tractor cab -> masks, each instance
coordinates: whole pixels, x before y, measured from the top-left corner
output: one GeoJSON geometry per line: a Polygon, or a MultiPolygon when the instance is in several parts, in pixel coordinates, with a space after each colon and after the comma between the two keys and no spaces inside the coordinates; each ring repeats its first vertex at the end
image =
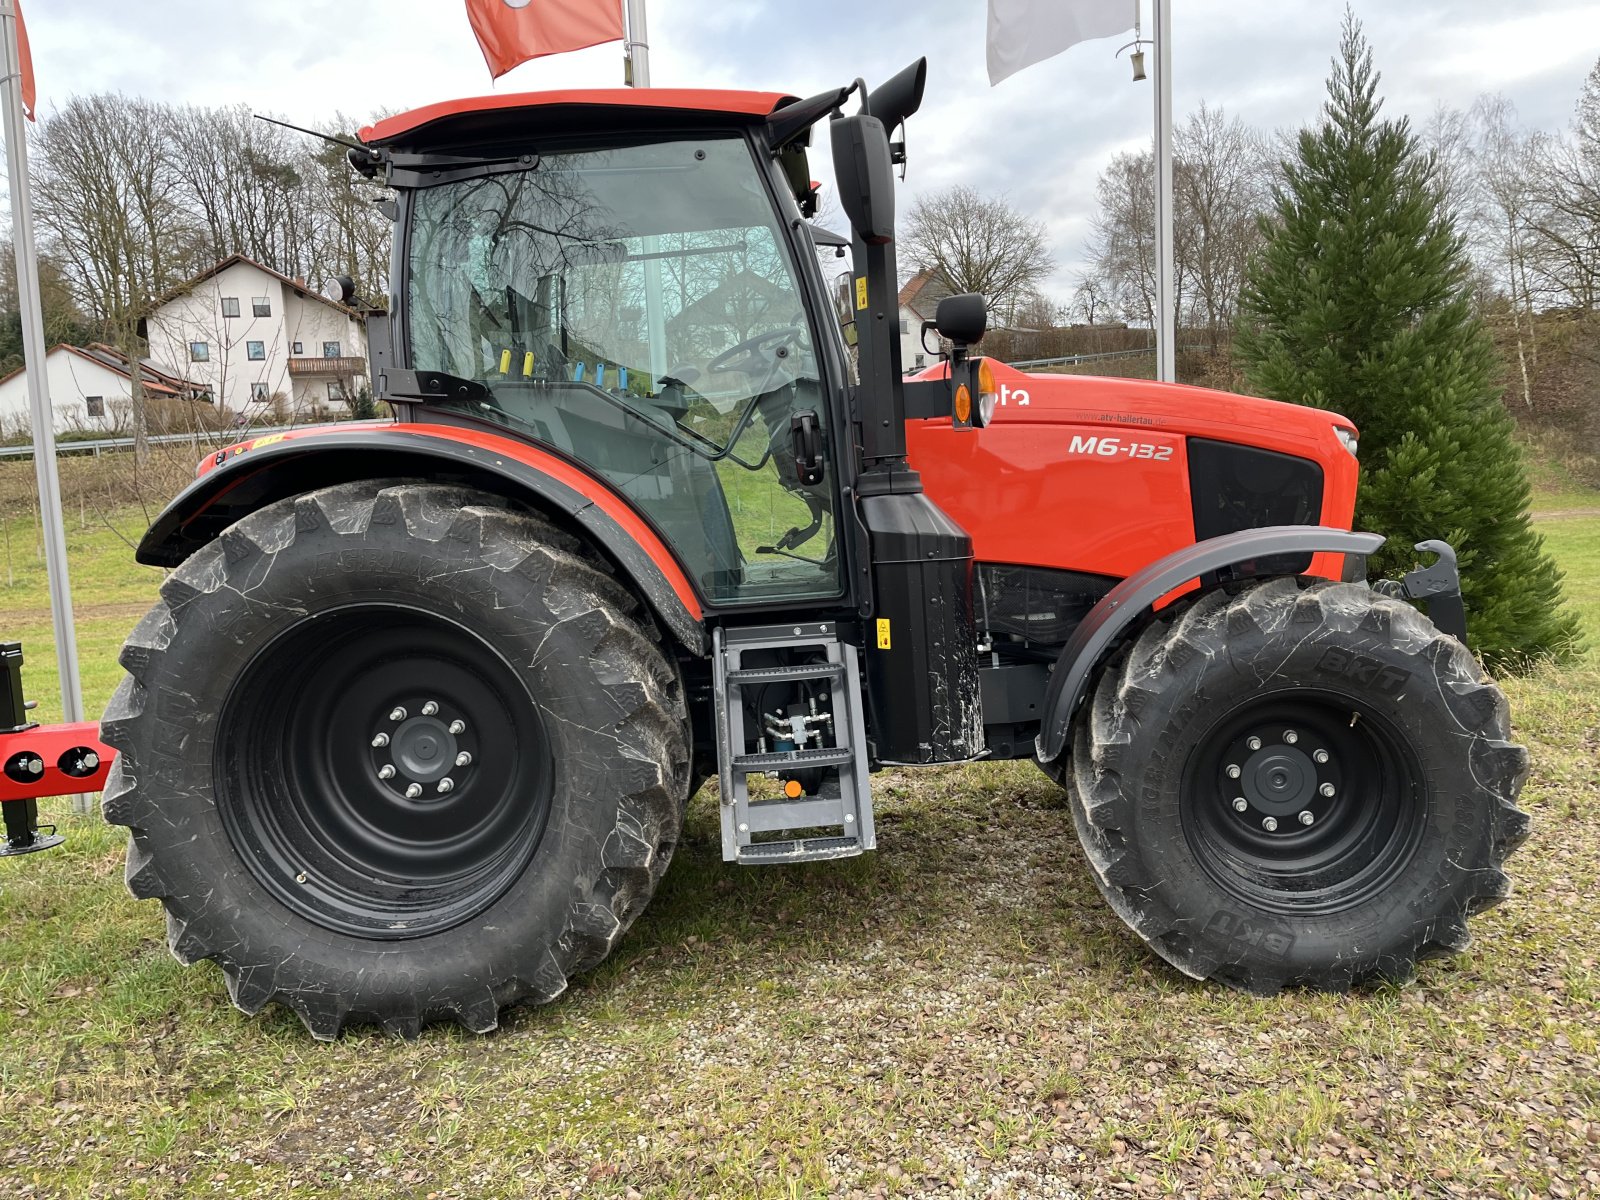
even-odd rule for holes
{"type": "Polygon", "coordinates": [[[839,534],[840,446],[847,364],[836,326],[813,300],[824,293],[791,180],[772,147],[769,118],[786,98],[767,94],[622,92],[522,97],[515,107],[400,118],[367,132],[400,197],[392,343],[408,374],[386,373],[387,397],[421,419],[489,426],[548,447],[582,465],[632,503],[663,536],[707,604],[718,606],[827,602],[850,591],[839,534]],[[406,395],[409,382],[449,381],[435,396],[406,395]]]}

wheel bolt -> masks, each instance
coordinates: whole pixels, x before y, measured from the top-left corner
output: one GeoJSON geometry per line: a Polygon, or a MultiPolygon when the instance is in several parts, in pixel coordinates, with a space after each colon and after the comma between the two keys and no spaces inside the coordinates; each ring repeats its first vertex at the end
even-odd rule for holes
{"type": "Polygon", "coordinates": [[[435,702],[430,700],[423,705],[421,711],[423,716],[431,716],[436,715],[439,710],[439,705],[435,702]]]}
{"type": "Polygon", "coordinates": [[[456,756],[455,763],[456,767],[465,767],[471,765],[473,760],[472,756],[469,752],[463,751],[456,756]]]}
{"type": "Polygon", "coordinates": [[[445,777],[438,782],[437,789],[440,794],[450,793],[455,787],[453,780],[449,777],[445,777]]]}
{"type": "Polygon", "coordinates": [[[1256,736],[1252,736],[1247,739],[1247,745],[1250,750],[1254,751],[1260,749],[1262,745],[1262,740],[1256,736]]]}
{"type": "Polygon", "coordinates": [[[1330,782],[1326,782],[1320,785],[1319,790],[1320,794],[1324,797],[1330,798],[1334,796],[1336,792],[1335,785],[1330,782]]]}
{"type": "Polygon", "coordinates": [[[1249,806],[1247,800],[1243,797],[1236,797],[1232,802],[1233,809],[1238,812],[1243,813],[1247,811],[1249,806]]]}
{"type": "Polygon", "coordinates": [[[390,742],[389,734],[380,732],[373,737],[370,745],[374,748],[382,748],[388,746],[390,742]]]}
{"type": "Polygon", "coordinates": [[[378,772],[379,778],[386,781],[392,779],[396,773],[395,767],[391,764],[385,764],[378,772]]]}
{"type": "Polygon", "coordinates": [[[406,788],[405,796],[409,799],[415,799],[420,797],[423,789],[420,784],[412,783],[406,788]]]}
{"type": "Polygon", "coordinates": [[[465,722],[458,719],[451,722],[448,728],[449,733],[453,735],[459,735],[465,732],[466,728],[465,722]]]}
{"type": "Polygon", "coordinates": [[[1299,736],[1297,732],[1293,729],[1284,731],[1283,740],[1286,744],[1294,744],[1298,742],[1299,736]]]}
{"type": "Polygon", "coordinates": [[[1330,756],[1327,750],[1323,749],[1318,749],[1313,754],[1314,761],[1319,764],[1325,764],[1329,762],[1330,756]]]}
{"type": "Polygon", "coordinates": [[[404,721],[407,716],[407,710],[403,707],[396,706],[389,714],[389,721],[396,722],[404,721]]]}
{"type": "Polygon", "coordinates": [[[1236,764],[1229,764],[1226,768],[1225,773],[1230,778],[1236,779],[1240,777],[1242,773],[1241,767],[1236,764]]]}
{"type": "Polygon", "coordinates": [[[1267,816],[1263,818],[1262,825],[1267,832],[1275,832],[1278,826],[1277,820],[1271,816],[1267,816]]]}
{"type": "Polygon", "coordinates": [[[1311,811],[1307,810],[1302,810],[1297,817],[1302,825],[1309,826],[1314,823],[1315,817],[1311,811]]]}

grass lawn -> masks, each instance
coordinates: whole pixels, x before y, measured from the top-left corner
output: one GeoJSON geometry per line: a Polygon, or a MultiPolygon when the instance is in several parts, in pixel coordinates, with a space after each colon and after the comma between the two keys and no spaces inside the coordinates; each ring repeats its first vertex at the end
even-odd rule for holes
{"type": "MultiPolygon", "coordinates": [[[[971,1196],[1587,1195],[1600,1189],[1600,688],[1600,651],[1582,664],[1505,681],[1535,771],[1524,796],[1536,833],[1514,861],[1518,893],[1474,922],[1475,944],[1462,955],[1426,966],[1416,987],[1340,997],[1296,993],[1267,1001],[1184,980],[1145,952],[1095,894],[1057,789],[1026,763],[876,776],[880,852],[851,861],[768,871],[722,864],[713,802],[701,795],[662,891],[613,959],[551,1007],[512,1013],[500,1035],[479,1039],[438,1027],[410,1045],[364,1031],[321,1046],[282,1010],[255,1021],[235,1013],[211,964],[185,970],[167,954],[158,906],[131,901],[122,885],[122,837],[96,819],[63,819],[67,848],[0,865],[0,1181],[7,1196],[311,1196],[412,1197],[948,1195],[971,1196]]],[[[96,713],[116,683],[115,648],[158,582],[112,533],[78,530],[72,538],[87,700],[96,713]]],[[[30,560],[12,587],[0,576],[0,634],[28,642],[30,689],[48,720],[55,687],[42,573],[30,560]]],[[[1600,516],[1540,522],[1600,647],[1600,516]]]]}

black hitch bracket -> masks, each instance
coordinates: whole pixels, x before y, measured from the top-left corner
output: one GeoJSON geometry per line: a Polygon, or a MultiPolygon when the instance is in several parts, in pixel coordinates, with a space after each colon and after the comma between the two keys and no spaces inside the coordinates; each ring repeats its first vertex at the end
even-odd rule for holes
{"type": "Polygon", "coordinates": [[[1439,629],[1465,644],[1467,635],[1466,614],[1461,592],[1457,556],[1453,548],[1443,540],[1431,539],[1415,544],[1415,551],[1437,555],[1433,564],[1408,572],[1401,580],[1379,580],[1373,586],[1380,594],[1424,603],[1429,618],[1439,629]]]}

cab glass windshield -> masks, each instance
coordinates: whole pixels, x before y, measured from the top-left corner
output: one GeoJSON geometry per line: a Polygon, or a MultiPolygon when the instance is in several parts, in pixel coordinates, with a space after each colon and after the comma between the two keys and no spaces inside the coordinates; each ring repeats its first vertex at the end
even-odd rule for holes
{"type": "Polygon", "coordinates": [[[829,596],[841,591],[833,518],[825,399],[796,269],[751,150],[741,136],[710,136],[544,153],[533,166],[421,189],[414,196],[410,237],[411,283],[406,309],[412,366],[478,384],[446,404],[552,446],[603,476],[659,528],[705,596],[714,602],[829,596]]]}

